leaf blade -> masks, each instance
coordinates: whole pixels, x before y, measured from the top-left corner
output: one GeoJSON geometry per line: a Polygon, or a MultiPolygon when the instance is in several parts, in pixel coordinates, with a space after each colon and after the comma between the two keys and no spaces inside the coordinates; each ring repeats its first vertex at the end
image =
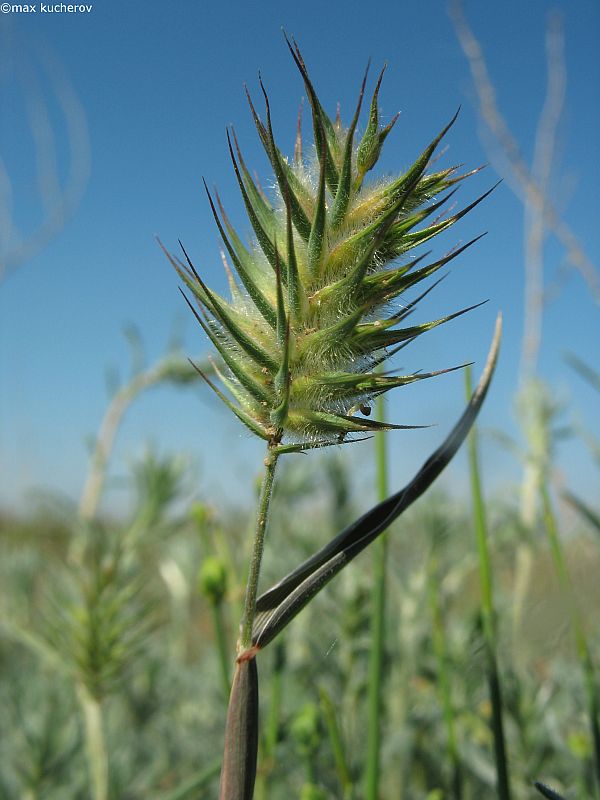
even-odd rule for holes
{"type": "Polygon", "coordinates": [[[444,442],[423,465],[412,480],[401,490],[375,506],[347,528],[321,549],[258,598],[256,623],[253,633],[253,644],[262,648],[276,637],[310,600],[348,563],[382,532],[428,488],[452,459],[467,435],[480,409],[489,388],[498,357],[502,326],[502,318],[500,313],[497,318],[495,331],[485,367],[479,382],[464,412],[444,442]]]}

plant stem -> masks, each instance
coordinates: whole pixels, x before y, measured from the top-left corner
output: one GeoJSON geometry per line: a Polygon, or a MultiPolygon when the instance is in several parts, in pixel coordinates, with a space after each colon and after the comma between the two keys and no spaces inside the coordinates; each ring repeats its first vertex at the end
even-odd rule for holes
{"type": "Polygon", "coordinates": [[[254,794],[258,745],[258,678],[255,654],[252,650],[252,631],[256,609],[257,595],[267,522],[278,454],[269,447],[265,461],[265,471],[263,475],[258,504],[254,539],[245,595],[244,605],[237,648],[237,661],[230,695],[226,722],[224,755],[222,764],[219,795],[220,800],[251,800],[254,794]]]}
{"type": "MultiPolygon", "coordinates": [[[[488,682],[492,712],[492,728],[496,768],[498,796],[502,800],[510,800],[510,784],[503,723],[503,708],[502,693],[497,662],[496,631],[493,600],[493,587],[491,565],[488,543],[486,517],[481,485],[478,457],[476,426],[474,424],[468,438],[468,447],[473,510],[479,565],[481,592],[481,617],[488,664],[488,682]]],[[[472,391],[471,370],[468,366],[465,371],[466,396],[470,398],[472,391]]]]}
{"type": "MultiPolygon", "coordinates": [[[[88,471],[79,501],[78,514],[81,520],[90,521],[95,517],[103,490],[108,466],[113,449],[116,436],[125,414],[133,402],[142,392],[165,381],[179,369],[187,369],[189,365],[171,355],[167,355],[152,367],[135,375],[127,384],[119,389],[112,398],[106,410],[96,437],[88,471]]],[[[69,560],[73,563],[79,563],[82,559],[86,544],[86,537],[80,533],[72,542],[69,552],[69,560]]],[[[202,367],[207,372],[213,371],[211,365],[202,367]]]]}
{"type": "Polygon", "coordinates": [[[241,634],[238,647],[245,649],[251,646],[252,634],[261,564],[264,546],[264,539],[278,455],[269,448],[265,460],[265,470],[262,481],[260,492],[252,554],[249,568],[241,626],[241,634]]]}
{"type": "Polygon", "coordinates": [[[437,556],[432,553],[428,578],[428,590],[430,606],[433,622],[432,634],[434,651],[438,665],[438,686],[443,712],[446,729],[448,752],[452,768],[452,795],[455,800],[460,800],[462,796],[462,770],[454,723],[454,712],[453,708],[446,636],[439,595],[439,573],[437,556]]]}
{"type": "Polygon", "coordinates": [[[149,369],[134,376],[129,383],[118,390],[109,403],[99,429],[90,463],[90,467],[80,499],[78,512],[80,517],[85,520],[91,520],[95,515],[103,488],[107,465],[113,448],[115,438],[123,418],[129,407],[139,394],[158,383],[164,379],[164,367],[166,359],[149,369]]]}
{"type": "Polygon", "coordinates": [[[93,800],[108,800],[108,761],[104,737],[101,701],[93,697],[83,685],[79,685],[77,692],[84,716],[85,728],[86,751],[90,773],[93,800]]]}
{"type": "Polygon", "coordinates": [[[587,696],[594,757],[594,769],[596,781],[596,797],[600,796],[600,701],[593,662],[580,611],[574,592],[570,575],[566,563],[560,540],[556,519],[547,485],[543,482],[541,488],[541,495],[544,523],[555,567],[565,600],[568,606],[576,642],[577,653],[583,672],[587,696]]]}
{"type": "MultiPolygon", "coordinates": [[[[385,640],[386,567],[388,534],[384,533],[373,546],[373,573],[374,589],[371,622],[372,637],[369,661],[368,689],[367,757],[365,773],[365,800],[377,800],[379,793],[381,733],[381,719],[383,668],[385,640]]],[[[385,432],[381,431],[375,434],[376,472],[376,482],[378,499],[383,500],[387,497],[388,491],[385,432]]],[[[376,403],[376,420],[383,421],[384,415],[384,397],[378,396],[376,403]]]]}

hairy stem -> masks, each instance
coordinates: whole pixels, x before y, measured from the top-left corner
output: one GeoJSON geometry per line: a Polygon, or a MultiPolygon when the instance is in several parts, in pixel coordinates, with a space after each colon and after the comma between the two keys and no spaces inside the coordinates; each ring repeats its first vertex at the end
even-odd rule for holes
{"type": "Polygon", "coordinates": [[[265,470],[262,481],[260,492],[253,546],[246,588],[244,606],[241,624],[241,631],[239,646],[242,650],[251,646],[252,630],[254,620],[260,572],[268,514],[273,487],[275,472],[278,455],[269,448],[265,462],[265,470]]]}

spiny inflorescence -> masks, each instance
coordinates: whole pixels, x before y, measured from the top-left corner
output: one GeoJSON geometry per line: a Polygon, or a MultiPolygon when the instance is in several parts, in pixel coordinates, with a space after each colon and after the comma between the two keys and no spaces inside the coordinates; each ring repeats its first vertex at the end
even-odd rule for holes
{"type": "Polygon", "coordinates": [[[475,239],[432,263],[421,265],[425,255],[410,257],[410,251],[453,225],[490,192],[452,216],[438,216],[429,224],[418,227],[440,209],[467,175],[457,175],[457,167],[426,173],[436,147],[456,119],[456,115],[407,171],[398,178],[366,183],[364,178],[378,160],[384,142],[398,117],[382,128],[379,123],[378,96],[385,66],[374,89],[366,130],[357,145],[355,137],[367,76],[363,81],[355,113],[348,128],[330,119],[319,102],[297,44],[287,42],[302,77],[313,114],[314,158],[305,161],[299,124],[293,161],[286,160],[275,143],[268,97],[261,80],[265,103],[265,122],[260,118],[248,93],[251,112],[261,141],[276,176],[275,201],[269,202],[244,162],[235,135],[227,134],[231,159],[256,240],[247,248],[232,226],[217,195],[216,204],[207,188],[211,208],[228,256],[240,281],[227,268],[232,299],[226,301],[205,285],[184,249],[185,261],[168,256],[199,304],[194,314],[224,363],[215,365],[222,387],[208,381],[217,394],[248,428],[279,450],[301,450],[342,441],[346,435],[383,429],[409,427],[378,422],[368,418],[372,398],[389,390],[440,373],[418,373],[400,376],[383,373],[376,368],[418,335],[465,312],[468,308],[424,324],[403,327],[404,320],[430,289],[395,311],[391,302],[472,245],[475,239]]]}

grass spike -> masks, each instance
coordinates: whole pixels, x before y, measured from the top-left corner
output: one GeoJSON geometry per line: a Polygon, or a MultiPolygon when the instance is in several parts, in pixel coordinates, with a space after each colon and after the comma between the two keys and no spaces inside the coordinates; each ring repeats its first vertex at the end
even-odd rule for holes
{"type": "Polygon", "coordinates": [[[318,384],[326,389],[330,387],[338,393],[353,400],[363,395],[376,396],[395,388],[455,371],[465,368],[466,364],[462,364],[457,366],[429,372],[420,372],[407,375],[393,376],[373,372],[361,374],[350,373],[326,374],[319,377],[318,384]]]}
{"type": "Polygon", "coordinates": [[[409,170],[398,179],[387,186],[383,191],[383,195],[389,197],[394,198],[398,192],[404,192],[406,184],[412,182],[415,174],[421,175],[425,170],[430,162],[431,158],[439,143],[454,124],[460,112],[460,106],[450,121],[421,154],[409,170]]]}
{"type": "Polygon", "coordinates": [[[416,271],[411,271],[414,267],[430,254],[430,251],[414,259],[408,263],[396,269],[367,276],[364,281],[365,293],[376,303],[388,302],[401,293],[405,291],[415,284],[432,275],[487,234],[482,233],[460,247],[454,249],[444,257],[416,271]]]}
{"type": "Polygon", "coordinates": [[[275,267],[275,249],[270,237],[263,227],[247,193],[237,162],[233,149],[230,135],[227,129],[227,139],[231,158],[238,183],[250,221],[262,250],[267,259],[273,268],[275,267]]]}
{"type": "Polygon", "coordinates": [[[306,242],[310,233],[310,222],[303,205],[310,201],[304,188],[293,170],[289,168],[274,142],[269,136],[267,130],[260,119],[255,109],[247,86],[245,86],[246,95],[259,137],[275,173],[276,178],[282,194],[287,193],[290,197],[294,213],[294,223],[298,231],[306,242]]]}
{"type": "Polygon", "coordinates": [[[216,362],[211,356],[208,356],[208,360],[215,374],[219,379],[221,383],[228,391],[236,401],[240,407],[248,403],[248,396],[229,378],[225,375],[216,362]]]}
{"type": "MultiPolygon", "coordinates": [[[[392,225],[399,212],[413,194],[417,191],[419,182],[432,154],[440,140],[454,123],[458,115],[458,110],[450,122],[425,150],[409,170],[397,181],[393,184],[396,188],[393,193],[385,189],[383,194],[393,198],[377,219],[364,227],[362,231],[353,235],[338,247],[342,254],[352,250],[366,239],[372,235],[377,235],[381,241],[392,225]]],[[[332,259],[344,257],[334,251],[331,256],[332,259]]],[[[477,204],[477,200],[470,208],[465,209],[465,213],[477,204]]],[[[484,199],[485,195],[479,199],[484,199]]]]}
{"type": "Polygon", "coordinates": [[[367,127],[358,148],[356,158],[357,173],[354,186],[355,190],[359,189],[367,172],[373,167],[379,158],[383,144],[399,117],[401,112],[397,112],[388,125],[380,130],[379,125],[378,95],[387,64],[384,64],[378,78],[372,98],[367,127]]]}
{"type": "Polygon", "coordinates": [[[356,132],[365,97],[366,77],[361,76],[360,90],[348,127],[329,118],[322,108],[297,44],[286,36],[287,45],[302,76],[313,115],[314,154],[308,155],[300,120],[296,127],[295,155],[288,163],[274,141],[272,101],[259,75],[265,106],[262,122],[246,87],[249,106],[260,140],[274,170],[278,192],[268,201],[244,156],[234,129],[227,131],[229,154],[256,241],[248,246],[240,240],[215,193],[207,193],[228,260],[237,275],[228,277],[232,293],[229,303],[207,288],[187,260],[169,259],[198,301],[197,317],[223,360],[225,376],[240,393],[237,398],[262,431],[274,431],[271,445],[283,447],[309,441],[336,441],[368,424],[354,413],[362,392],[365,399],[415,379],[405,376],[368,377],[377,365],[387,361],[423,333],[463,313],[467,309],[412,327],[405,321],[436,283],[428,290],[424,282],[471,243],[429,263],[421,254],[396,267],[391,261],[446,229],[479,203],[483,197],[449,217],[423,228],[447,203],[460,177],[455,166],[432,170],[431,162],[441,140],[456,118],[456,114],[401,177],[383,178],[371,184],[358,178],[371,165],[365,143],[371,137],[376,154],[394,121],[382,129],[378,105],[384,70],[377,77],[365,136],[358,143],[356,132]],[[412,302],[399,308],[397,296],[423,281],[412,302]],[[355,390],[347,382],[330,380],[330,375],[358,374],[355,390]]]}
{"type": "Polygon", "coordinates": [[[262,384],[252,378],[243,364],[233,356],[231,349],[223,345],[220,341],[218,336],[211,330],[210,325],[205,322],[197,311],[184,292],[180,289],[181,294],[205,333],[217,350],[223,361],[240,383],[255,400],[260,403],[270,403],[272,399],[270,394],[267,392],[262,384]]]}
{"type": "Polygon", "coordinates": [[[286,336],[286,331],[288,324],[283,295],[283,286],[280,263],[278,258],[276,258],[275,272],[276,278],[277,317],[277,323],[276,332],[278,345],[283,348],[284,343],[286,336]]]}
{"type": "Polygon", "coordinates": [[[275,377],[275,385],[280,401],[278,406],[274,408],[270,416],[271,421],[278,430],[282,430],[285,424],[288,413],[290,393],[289,351],[290,339],[290,329],[288,320],[284,334],[280,369],[275,377]]]}
{"type": "Polygon", "coordinates": [[[206,286],[194,268],[182,245],[180,245],[206,299],[205,303],[220,321],[224,327],[234,340],[256,363],[261,365],[274,372],[278,369],[276,360],[253,340],[237,323],[228,309],[227,304],[206,286]]]}
{"type": "MultiPolygon", "coordinates": [[[[409,214],[406,218],[394,224],[393,228],[394,234],[401,233],[408,231],[432,215],[450,200],[460,187],[456,187],[439,200],[414,213],[409,214]]],[[[441,218],[437,217],[434,221],[435,223],[441,218]]],[[[444,213],[448,213],[447,209],[444,213]]],[[[454,205],[449,208],[454,208],[454,205]]]]}
{"type": "Polygon", "coordinates": [[[268,136],[267,131],[258,114],[253,103],[247,84],[244,83],[244,88],[246,96],[254,122],[262,144],[269,159],[271,159],[271,143],[268,136]]]}
{"type": "Polygon", "coordinates": [[[398,425],[391,423],[379,422],[375,420],[348,415],[323,412],[311,411],[306,410],[303,415],[304,419],[325,430],[338,435],[356,432],[372,432],[380,430],[406,430],[421,429],[429,426],[415,425],[398,425]]]}
{"type": "Polygon", "coordinates": [[[294,323],[298,323],[302,318],[307,306],[307,300],[299,271],[296,255],[292,225],[292,213],[289,198],[286,194],[285,200],[286,202],[286,230],[287,250],[288,272],[288,304],[290,317],[294,323]]]}
{"type": "Polygon", "coordinates": [[[242,295],[236,282],[225,252],[221,247],[219,252],[224,270],[226,274],[232,300],[234,304],[240,303],[242,299],[242,295]]]}
{"type": "Polygon", "coordinates": [[[264,97],[267,122],[266,134],[270,150],[270,158],[280,190],[281,196],[288,196],[293,213],[294,224],[302,237],[307,240],[310,234],[311,224],[307,215],[297,194],[300,184],[295,178],[295,173],[288,168],[275,143],[268,96],[259,73],[259,83],[264,97]]]}
{"type": "Polygon", "coordinates": [[[271,412],[270,419],[277,429],[281,429],[284,425],[288,410],[289,404],[290,382],[289,365],[290,331],[289,319],[286,313],[280,267],[277,261],[276,268],[277,308],[278,315],[277,328],[277,340],[281,352],[279,369],[275,376],[274,382],[279,401],[278,406],[271,412]]]}
{"type": "Polygon", "coordinates": [[[343,159],[339,181],[332,210],[331,221],[331,226],[334,231],[343,221],[350,201],[352,180],[352,168],[354,136],[362,105],[366,83],[370,65],[369,59],[363,79],[355,112],[346,136],[343,159]]]}
{"type": "Polygon", "coordinates": [[[407,339],[412,339],[443,324],[463,315],[487,302],[483,301],[448,315],[429,322],[407,328],[390,331],[386,329],[394,324],[390,318],[376,327],[374,323],[368,323],[357,328],[353,338],[360,345],[367,346],[370,351],[394,345],[407,339]]]}
{"type": "Polygon", "coordinates": [[[272,434],[258,425],[252,417],[230,401],[220,390],[202,371],[191,359],[188,359],[191,365],[218,397],[235,415],[245,425],[254,433],[261,438],[265,440],[269,440],[272,434]]]}
{"type": "Polygon", "coordinates": [[[441,276],[413,300],[407,304],[402,306],[399,311],[390,317],[388,321],[395,320],[394,324],[404,319],[413,312],[417,305],[445,279],[449,275],[447,273],[441,276]]]}
{"type": "Polygon", "coordinates": [[[415,246],[422,244],[453,225],[473,209],[493,192],[502,181],[497,181],[491,188],[470,204],[459,212],[451,217],[445,220],[413,233],[403,233],[402,236],[403,243],[407,245],[401,252],[405,252],[415,246]]]}
{"type": "Polygon", "coordinates": [[[215,221],[224,244],[231,258],[243,284],[257,308],[271,327],[275,327],[276,317],[275,310],[258,287],[252,273],[256,272],[255,265],[246,249],[230,224],[217,193],[217,201],[226,226],[233,239],[233,245],[225,233],[206,183],[203,178],[204,185],[215,221]]]}
{"type": "Polygon", "coordinates": [[[331,153],[331,144],[337,141],[333,124],[323,109],[311,82],[303,59],[298,46],[294,40],[290,42],[284,30],[284,37],[294,60],[303,78],[312,111],[314,136],[317,153],[324,165],[327,185],[332,193],[336,193],[339,181],[338,171],[331,153]]]}
{"type": "Polygon", "coordinates": [[[296,135],[294,147],[294,163],[296,167],[300,167],[303,162],[303,153],[302,130],[302,101],[299,106],[297,120],[296,135]]]}
{"type": "Polygon", "coordinates": [[[245,186],[258,218],[265,231],[272,237],[275,224],[274,211],[268,201],[264,193],[257,184],[251,175],[244,161],[234,127],[231,125],[231,131],[238,160],[245,186]]]}
{"type": "MultiPolygon", "coordinates": [[[[308,265],[308,273],[313,279],[318,278],[324,244],[326,228],[326,204],[325,200],[326,166],[325,159],[322,157],[320,169],[316,208],[311,227],[311,231],[308,243],[307,257],[308,265]]],[[[324,151],[325,144],[322,148],[324,151]]]]}

